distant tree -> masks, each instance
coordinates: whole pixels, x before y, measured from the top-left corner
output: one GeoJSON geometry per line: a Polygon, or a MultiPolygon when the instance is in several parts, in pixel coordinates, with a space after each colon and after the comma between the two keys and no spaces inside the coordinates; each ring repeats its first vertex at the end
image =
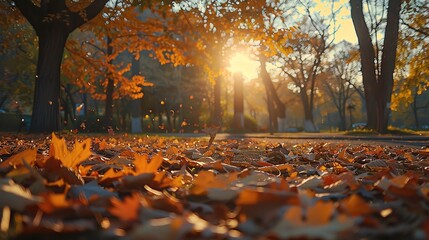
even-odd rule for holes
{"type": "Polygon", "coordinates": [[[321,77],[322,79],[323,89],[325,90],[326,94],[334,105],[337,110],[340,120],[339,130],[343,131],[347,129],[346,120],[346,111],[349,106],[355,106],[351,102],[352,96],[355,92],[353,85],[357,83],[357,78],[360,65],[355,61],[351,55],[353,51],[353,46],[347,42],[341,42],[334,47],[334,53],[332,57],[332,61],[329,61],[327,68],[321,77]]]}
{"type": "Polygon", "coordinates": [[[429,87],[429,70],[427,67],[429,64],[429,53],[427,50],[429,47],[429,8],[425,1],[417,0],[413,1],[406,1],[401,12],[401,25],[398,42],[398,52],[397,56],[394,87],[392,99],[392,110],[397,111],[404,111],[410,104],[413,109],[413,113],[416,127],[420,125],[418,121],[419,110],[423,109],[428,105],[424,102],[425,97],[420,95],[426,92],[429,87]]]}
{"type": "Polygon", "coordinates": [[[399,20],[402,1],[398,0],[389,0],[386,5],[386,1],[368,1],[366,6],[368,10],[364,11],[363,1],[359,0],[350,0],[352,18],[359,44],[366,104],[367,114],[367,127],[382,133],[386,133],[387,129],[391,106],[391,99],[393,88],[393,76],[395,68],[396,54],[398,39],[399,20]],[[382,45],[378,39],[384,26],[384,39],[382,45]],[[369,28],[366,20],[369,19],[370,23],[369,28]],[[385,13],[387,7],[387,15],[385,13]]]}
{"type": "Polygon", "coordinates": [[[325,23],[323,20],[317,21],[311,18],[305,18],[299,25],[296,32],[293,35],[287,42],[285,47],[292,49],[292,53],[287,55],[281,54],[280,58],[284,65],[282,68],[283,73],[287,78],[291,79],[291,83],[298,90],[304,112],[304,127],[306,131],[317,131],[317,127],[315,126],[313,113],[316,93],[317,89],[317,80],[322,72],[323,58],[327,50],[331,46],[333,39],[330,24],[325,23]]]}

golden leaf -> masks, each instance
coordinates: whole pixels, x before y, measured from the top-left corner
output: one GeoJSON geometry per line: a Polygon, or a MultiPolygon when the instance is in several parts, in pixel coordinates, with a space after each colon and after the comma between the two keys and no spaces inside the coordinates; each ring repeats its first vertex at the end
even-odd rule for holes
{"type": "Polygon", "coordinates": [[[90,157],[91,153],[90,149],[91,147],[91,141],[89,138],[82,142],[76,142],[72,151],[71,152],[67,149],[67,145],[65,139],[60,139],[52,132],[52,140],[50,152],[50,156],[61,161],[62,165],[66,167],[73,168],[80,164],[83,161],[90,157]]]}
{"type": "Polygon", "coordinates": [[[152,157],[150,161],[148,163],[148,156],[146,155],[140,155],[135,153],[134,156],[135,158],[134,163],[136,171],[137,174],[146,173],[155,173],[161,165],[163,161],[162,155],[159,154],[152,157]]]}

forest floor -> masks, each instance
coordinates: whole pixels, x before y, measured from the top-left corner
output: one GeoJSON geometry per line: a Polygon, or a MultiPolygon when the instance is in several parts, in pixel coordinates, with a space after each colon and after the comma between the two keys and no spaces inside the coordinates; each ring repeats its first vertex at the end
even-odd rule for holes
{"type": "Polygon", "coordinates": [[[429,239],[429,149],[427,136],[350,136],[330,134],[238,135],[218,134],[213,142],[200,135],[174,135],[160,136],[122,135],[51,135],[1,134],[0,139],[0,239],[429,239]]]}

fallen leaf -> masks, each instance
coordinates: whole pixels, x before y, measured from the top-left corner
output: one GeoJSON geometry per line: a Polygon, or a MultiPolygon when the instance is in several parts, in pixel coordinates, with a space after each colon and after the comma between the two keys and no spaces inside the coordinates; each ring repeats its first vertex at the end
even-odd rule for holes
{"type": "Polygon", "coordinates": [[[153,219],[148,221],[141,225],[136,227],[130,234],[130,238],[134,240],[147,239],[159,240],[170,239],[183,239],[186,233],[192,230],[193,225],[187,221],[183,217],[177,216],[173,216],[168,218],[153,219]]]}
{"type": "Polygon", "coordinates": [[[78,198],[82,196],[83,196],[87,199],[89,199],[94,196],[103,197],[113,197],[117,195],[116,193],[107,190],[98,185],[98,181],[92,181],[88,183],[80,186],[76,185],[71,186],[69,193],[70,194],[72,198],[78,198]]]}
{"type": "Polygon", "coordinates": [[[322,186],[323,182],[322,178],[318,176],[312,176],[308,178],[307,178],[298,185],[299,188],[308,188],[313,189],[322,186]]]}
{"type": "Polygon", "coordinates": [[[140,155],[136,153],[134,155],[135,158],[134,163],[136,171],[135,170],[136,174],[148,173],[152,173],[157,172],[158,169],[161,165],[163,161],[162,155],[158,154],[154,156],[149,160],[147,155],[140,155]]]}
{"type": "Polygon", "coordinates": [[[23,163],[23,161],[25,161],[31,165],[32,163],[36,161],[36,159],[37,149],[28,149],[24,151],[14,155],[10,157],[4,161],[0,163],[0,167],[5,167],[9,165],[16,166],[22,165],[23,163]]]}
{"type": "Polygon", "coordinates": [[[341,201],[341,209],[345,211],[347,213],[352,216],[359,216],[368,214],[374,211],[372,209],[369,205],[364,199],[359,196],[355,194],[354,194],[349,197],[341,201]]]}
{"type": "Polygon", "coordinates": [[[15,183],[9,179],[0,179],[0,207],[9,207],[13,210],[23,211],[27,206],[35,205],[43,200],[40,197],[32,195],[28,190],[26,190],[21,186],[15,183]]]}
{"type": "Polygon", "coordinates": [[[60,139],[52,132],[52,140],[50,152],[50,156],[54,157],[56,159],[60,160],[63,166],[74,169],[78,165],[85,160],[91,156],[91,150],[90,152],[91,144],[91,139],[87,139],[82,142],[76,141],[73,149],[71,152],[68,150],[66,142],[64,138],[60,139]]]}
{"type": "Polygon", "coordinates": [[[315,205],[308,208],[307,211],[306,220],[307,224],[314,225],[319,225],[328,224],[332,215],[333,215],[334,211],[335,211],[335,207],[333,203],[329,201],[325,202],[321,201],[317,201],[315,205]]]}
{"type": "Polygon", "coordinates": [[[133,221],[138,219],[139,214],[139,210],[141,207],[141,200],[139,195],[137,194],[133,194],[132,196],[126,197],[125,197],[123,201],[120,200],[116,198],[112,198],[111,200],[111,204],[112,206],[108,209],[109,213],[123,221],[133,221]]]}

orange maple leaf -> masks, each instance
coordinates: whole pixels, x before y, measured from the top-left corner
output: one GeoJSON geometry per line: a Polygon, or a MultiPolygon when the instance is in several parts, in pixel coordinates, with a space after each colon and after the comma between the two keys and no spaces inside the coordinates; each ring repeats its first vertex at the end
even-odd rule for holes
{"type": "Polygon", "coordinates": [[[163,161],[163,159],[162,155],[158,154],[153,157],[148,162],[148,156],[146,155],[140,155],[136,153],[134,155],[135,159],[134,161],[135,169],[136,174],[147,173],[155,173],[161,165],[163,161]]]}
{"type": "Polygon", "coordinates": [[[124,198],[124,202],[116,198],[112,198],[111,201],[112,207],[107,210],[114,216],[118,218],[123,221],[133,221],[138,219],[139,214],[139,210],[141,206],[141,203],[139,195],[135,194],[134,195],[127,197],[124,198]]]}
{"type": "Polygon", "coordinates": [[[50,156],[61,161],[63,166],[71,168],[75,167],[79,164],[86,159],[92,155],[90,150],[91,146],[91,141],[89,138],[81,142],[76,141],[73,149],[71,152],[67,149],[67,145],[65,139],[60,139],[52,132],[52,141],[50,151],[50,156]]]}

